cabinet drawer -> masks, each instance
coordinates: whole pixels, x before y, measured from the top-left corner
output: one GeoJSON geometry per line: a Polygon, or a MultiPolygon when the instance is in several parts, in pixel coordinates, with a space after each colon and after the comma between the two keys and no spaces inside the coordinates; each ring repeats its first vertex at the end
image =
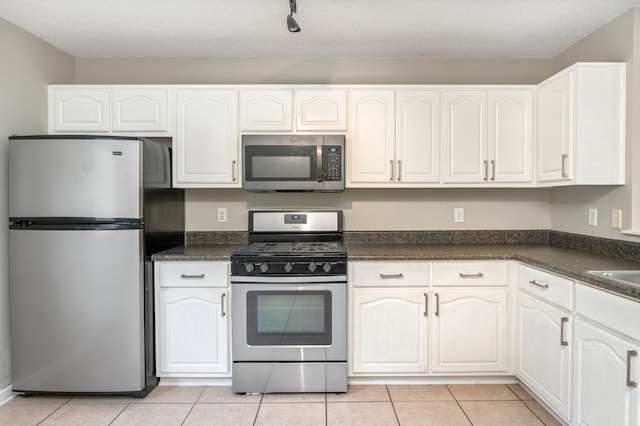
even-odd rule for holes
{"type": "Polygon", "coordinates": [[[518,265],[517,274],[517,280],[519,288],[557,305],[569,310],[573,309],[573,281],[550,273],[522,265],[518,265]]]}
{"type": "Polygon", "coordinates": [[[354,287],[424,287],[429,285],[429,263],[395,262],[362,262],[351,264],[351,272],[350,279],[354,287]]]}
{"type": "Polygon", "coordinates": [[[611,329],[628,336],[636,340],[640,341],[640,323],[637,318],[640,318],[640,303],[580,283],[576,286],[575,303],[576,313],[591,320],[599,323],[611,329]]]}
{"type": "Polygon", "coordinates": [[[508,286],[508,263],[504,262],[443,262],[441,263],[433,263],[432,268],[433,271],[432,278],[434,286],[508,286]]]}
{"type": "Polygon", "coordinates": [[[173,261],[171,262],[160,262],[157,269],[159,276],[155,278],[159,281],[161,287],[227,287],[229,281],[228,262],[219,262],[201,261],[191,262],[173,261]]]}

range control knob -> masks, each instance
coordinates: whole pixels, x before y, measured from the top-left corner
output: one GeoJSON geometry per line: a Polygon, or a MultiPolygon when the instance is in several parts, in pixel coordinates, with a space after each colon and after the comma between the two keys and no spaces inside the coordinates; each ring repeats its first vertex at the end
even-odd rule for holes
{"type": "Polygon", "coordinates": [[[260,271],[264,273],[266,273],[268,270],[269,269],[268,264],[264,263],[263,262],[260,266],[260,271]]]}
{"type": "Polygon", "coordinates": [[[317,267],[316,263],[313,263],[313,262],[309,264],[308,268],[310,272],[315,272],[317,268],[317,267]]]}
{"type": "Polygon", "coordinates": [[[246,272],[251,273],[254,269],[254,264],[252,263],[247,263],[246,262],[245,267],[246,272]]]}
{"type": "Polygon", "coordinates": [[[330,272],[332,267],[331,264],[327,262],[327,264],[326,262],[323,266],[324,273],[325,271],[326,273],[330,272]]]}
{"type": "Polygon", "coordinates": [[[286,272],[291,272],[293,269],[293,264],[291,263],[286,263],[284,266],[285,273],[286,272]]]}

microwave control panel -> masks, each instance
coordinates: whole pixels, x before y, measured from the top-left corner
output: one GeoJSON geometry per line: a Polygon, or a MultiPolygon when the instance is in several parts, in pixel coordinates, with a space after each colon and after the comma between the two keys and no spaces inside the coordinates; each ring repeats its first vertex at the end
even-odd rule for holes
{"type": "Polygon", "coordinates": [[[330,145],[323,147],[323,166],[324,174],[323,179],[326,181],[338,181],[342,180],[342,147],[330,145]]]}

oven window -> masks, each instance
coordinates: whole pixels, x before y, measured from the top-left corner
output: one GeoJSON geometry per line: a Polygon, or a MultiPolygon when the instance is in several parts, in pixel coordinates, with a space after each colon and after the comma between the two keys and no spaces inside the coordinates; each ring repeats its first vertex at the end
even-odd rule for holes
{"type": "Polygon", "coordinates": [[[245,146],[245,159],[246,179],[253,181],[276,181],[280,180],[291,181],[317,181],[317,150],[316,146],[250,146],[245,146]]]}
{"type": "Polygon", "coordinates": [[[249,345],[330,345],[332,340],[331,335],[331,291],[248,291],[247,296],[247,339],[249,345]]]}

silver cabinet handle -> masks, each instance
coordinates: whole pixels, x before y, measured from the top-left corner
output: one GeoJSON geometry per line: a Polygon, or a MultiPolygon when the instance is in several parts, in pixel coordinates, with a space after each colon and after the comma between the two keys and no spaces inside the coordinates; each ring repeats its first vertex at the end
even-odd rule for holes
{"type": "Polygon", "coordinates": [[[484,167],[485,171],[484,172],[484,176],[483,180],[486,181],[488,180],[488,161],[486,160],[484,160],[484,167]]]}
{"type": "Polygon", "coordinates": [[[568,323],[569,319],[568,317],[562,317],[561,319],[560,328],[561,326],[560,341],[560,345],[563,346],[568,346],[569,344],[569,342],[564,339],[564,332],[565,328],[564,324],[567,323],[568,323]]]}
{"type": "Polygon", "coordinates": [[[226,316],[225,307],[225,299],[226,293],[222,293],[221,298],[221,315],[222,317],[226,316]]]}
{"type": "Polygon", "coordinates": [[[182,274],[180,278],[183,279],[203,279],[205,278],[205,274],[204,273],[196,275],[182,274]]]}
{"type": "Polygon", "coordinates": [[[394,161],[392,160],[390,160],[390,164],[391,172],[390,181],[394,181],[394,161]]]}
{"type": "Polygon", "coordinates": [[[633,388],[637,388],[637,383],[636,381],[632,381],[630,376],[631,374],[631,357],[637,356],[638,354],[636,350],[631,350],[627,351],[627,365],[626,376],[627,386],[633,388]]]}
{"type": "Polygon", "coordinates": [[[484,274],[480,272],[476,273],[459,273],[459,277],[462,278],[483,278],[484,276],[484,274]]]}
{"type": "Polygon", "coordinates": [[[424,293],[425,303],[425,309],[423,314],[426,318],[428,315],[428,293],[424,293]]]}
{"type": "Polygon", "coordinates": [[[397,162],[397,181],[401,182],[401,162],[399,159],[397,162]]]}
{"type": "Polygon", "coordinates": [[[232,181],[235,182],[237,181],[237,162],[238,161],[234,160],[232,162],[232,181]]]}
{"type": "Polygon", "coordinates": [[[496,171],[496,164],[495,160],[491,160],[492,170],[492,172],[491,181],[495,181],[496,171]]]}
{"type": "Polygon", "coordinates": [[[568,154],[562,154],[562,168],[561,175],[563,178],[567,178],[568,177],[568,173],[566,171],[566,161],[568,158],[568,154]]]}
{"type": "Polygon", "coordinates": [[[436,308],[434,313],[438,318],[439,314],[439,294],[437,293],[435,293],[436,303],[436,308]]]}
{"type": "Polygon", "coordinates": [[[392,274],[388,274],[380,273],[379,275],[381,279],[402,279],[403,277],[403,273],[392,274]]]}
{"type": "Polygon", "coordinates": [[[549,287],[549,285],[547,284],[541,284],[537,282],[534,280],[530,280],[529,283],[533,285],[541,288],[548,289],[549,287]]]}

